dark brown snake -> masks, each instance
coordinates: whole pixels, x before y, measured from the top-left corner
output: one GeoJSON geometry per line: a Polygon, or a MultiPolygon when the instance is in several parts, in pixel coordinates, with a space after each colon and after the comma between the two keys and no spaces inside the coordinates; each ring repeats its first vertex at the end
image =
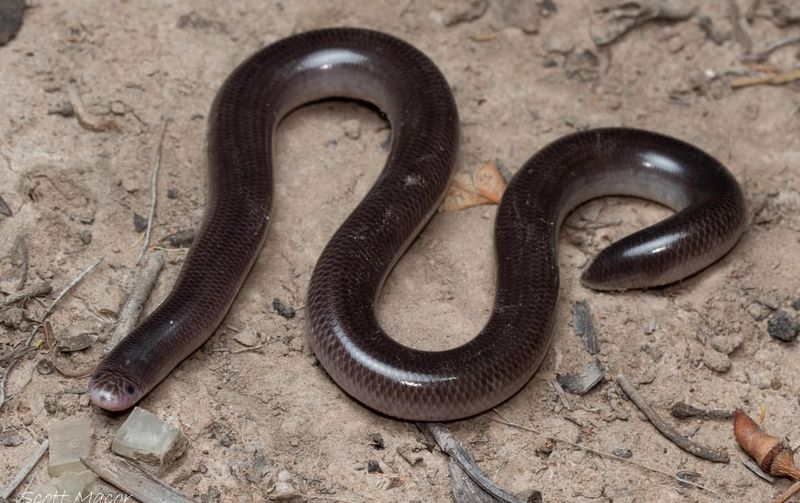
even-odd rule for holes
{"type": "Polygon", "coordinates": [[[735,178],[718,161],[694,146],[660,134],[632,129],[596,129],[566,136],[544,147],[518,171],[506,189],[495,220],[496,290],[491,316],[479,335],[461,346],[444,351],[429,352],[409,348],[387,337],[376,320],[375,303],[386,276],[437,207],[451,178],[458,144],[458,118],[455,102],[445,78],[426,56],[403,41],[381,33],[358,29],[327,29],[285,38],[253,54],[226,79],[211,108],[208,133],[209,190],[204,220],[170,296],[100,363],[89,384],[91,400],[100,408],[123,411],[137,402],[210,337],[227,313],[266,239],[272,201],[273,140],[276,128],[289,112],[309,102],[332,97],[352,98],[372,103],[387,115],[392,128],[391,149],[386,165],[372,188],[331,239],[319,259],[311,279],[307,302],[308,342],[331,377],[354,398],[377,411],[400,418],[426,421],[455,419],[480,413],[509,398],[528,382],[542,362],[550,343],[559,288],[557,247],[560,224],[571,210],[588,200],[607,195],[630,195],[654,201],[676,210],[673,216],[616,242],[603,250],[583,273],[582,283],[597,290],[620,290],[669,284],[701,270],[727,253],[739,239],[746,221],[743,194],[735,178]]]}

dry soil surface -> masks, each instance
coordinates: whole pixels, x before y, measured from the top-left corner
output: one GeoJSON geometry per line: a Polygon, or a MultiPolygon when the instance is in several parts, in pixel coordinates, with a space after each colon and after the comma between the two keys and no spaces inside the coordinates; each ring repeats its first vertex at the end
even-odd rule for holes
{"type": "MultiPolygon", "coordinates": [[[[735,79],[798,67],[797,45],[778,50],[756,68],[742,62],[747,40],[735,36],[727,0],[695,2],[700,8],[688,21],[651,21],[605,47],[593,43],[616,12],[600,12],[596,1],[555,0],[509,17],[507,3],[424,1],[212,1],[32,0],[19,35],[0,50],[0,194],[15,214],[0,219],[3,292],[17,288],[21,271],[12,251],[23,239],[28,251],[27,285],[48,280],[56,291],[48,297],[3,309],[0,344],[3,356],[27,338],[57,292],[98,257],[103,263],[61,302],[49,318],[57,339],[88,332],[100,337],[89,349],[58,357],[60,367],[81,371],[97,363],[139,252],[141,233],[134,228],[134,213],[146,215],[150,204],[150,177],[163,120],[171,120],[164,142],[153,243],[199,224],[203,212],[206,116],[216,89],[239,61],[257,49],[287,35],[314,28],[345,25],[383,30],[415,44],[438,64],[453,87],[462,118],[458,173],[473,173],[484,160],[495,160],[513,172],[535,151],[560,136],[583,128],[621,125],[656,130],[694,143],[723,161],[744,185],[752,222],[734,252],[701,274],[667,288],[616,294],[594,293],[579,284],[581,268],[605,245],[670,213],[662,207],[631,199],[607,198],[583,206],[570,219],[561,239],[561,294],[553,344],[534,380],[497,410],[504,418],[539,430],[536,434],[500,424],[494,412],[448,425],[489,475],[511,493],[539,488],[547,501],[766,501],[788,485],[785,480],[772,487],[742,466],[729,421],[673,420],[697,441],[731,452],[730,464],[713,464],[684,452],[657,433],[614,384],[612,376],[624,372],[664,417],[676,401],[722,409],[766,407],[765,428],[798,444],[799,347],[770,338],[766,325],[779,309],[797,318],[792,303],[800,297],[800,134],[799,83],[732,88],[735,79]],[[569,323],[572,303],[587,299],[595,315],[606,379],[588,394],[560,399],[552,384],[557,374],[576,370],[591,360],[569,323]],[[635,464],[657,467],[667,473],[696,472],[695,481],[712,491],[686,487],[635,464]],[[550,436],[606,452],[630,448],[632,464],[590,454],[550,436]],[[718,46],[701,27],[700,16],[710,17],[718,46]],[[57,113],[68,101],[82,118],[57,113]]],[[[450,501],[447,456],[429,448],[415,425],[376,414],[350,399],[326,375],[304,343],[304,297],[311,270],[326,241],[380,173],[390,129],[380,116],[358,104],[332,101],[306,106],[286,119],[278,134],[274,217],[267,245],[220,330],[140,404],[184,431],[190,442],[185,456],[159,476],[197,501],[267,501],[279,471],[287,470],[300,499],[311,501],[450,501]],[[272,307],[274,298],[298,310],[287,320],[272,307]],[[243,352],[236,333],[250,337],[257,347],[243,352]],[[383,473],[368,473],[368,461],[376,461],[383,473]]],[[[493,297],[492,205],[436,215],[392,273],[381,296],[378,317],[391,336],[415,348],[444,349],[467,342],[485,323],[493,297]]],[[[41,347],[26,354],[9,374],[0,425],[23,440],[0,447],[0,485],[10,480],[54,420],[81,415],[92,419],[96,452],[104,452],[126,415],[108,415],[89,405],[85,378],[67,378],[37,365],[48,353],[41,347]]],[[[776,24],[777,1],[763,1],[752,24],[743,19],[751,2],[740,1],[741,25],[755,52],[780,38],[798,34],[800,24],[776,24]]],[[[165,297],[180,268],[186,250],[172,249],[147,310],[165,297]]],[[[37,483],[48,478],[42,462],[33,474],[37,483]]]]}

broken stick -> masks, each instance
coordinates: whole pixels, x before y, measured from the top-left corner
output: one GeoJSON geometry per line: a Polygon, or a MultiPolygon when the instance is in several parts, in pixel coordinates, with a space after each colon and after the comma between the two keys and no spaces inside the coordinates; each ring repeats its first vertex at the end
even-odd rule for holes
{"type": "Polygon", "coordinates": [[[730,459],[727,452],[716,450],[697,443],[684,436],[670,424],[660,417],[649,405],[643,397],[635,388],[631,382],[624,375],[620,374],[616,376],[615,380],[622,390],[647,418],[659,432],[683,450],[702,458],[713,462],[722,463],[728,463],[730,459]]]}

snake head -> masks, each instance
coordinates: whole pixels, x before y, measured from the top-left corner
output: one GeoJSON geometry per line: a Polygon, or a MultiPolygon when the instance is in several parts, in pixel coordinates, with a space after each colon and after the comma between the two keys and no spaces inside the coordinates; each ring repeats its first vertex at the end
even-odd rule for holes
{"type": "Polygon", "coordinates": [[[123,411],[133,406],[141,398],[141,394],[138,390],[137,385],[126,377],[119,374],[100,370],[93,375],[89,383],[88,390],[91,401],[98,407],[110,411],[123,411]]]}

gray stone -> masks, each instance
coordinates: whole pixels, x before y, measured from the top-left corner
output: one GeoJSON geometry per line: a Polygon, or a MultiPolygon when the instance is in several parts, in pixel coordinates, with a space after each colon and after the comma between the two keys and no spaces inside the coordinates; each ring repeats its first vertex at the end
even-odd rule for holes
{"type": "Polygon", "coordinates": [[[49,446],[49,475],[56,477],[66,472],[81,472],[87,469],[79,459],[89,457],[91,449],[92,428],[90,417],[76,417],[50,423],[48,427],[49,446]]]}
{"type": "Polygon", "coordinates": [[[121,456],[155,466],[162,467],[167,465],[182,455],[185,451],[187,444],[185,437],[180,429],[169,425],[158,417],[142,408],[136,407],[122,426],[117,432],[112,443],[112,451],[121,456]]]}

